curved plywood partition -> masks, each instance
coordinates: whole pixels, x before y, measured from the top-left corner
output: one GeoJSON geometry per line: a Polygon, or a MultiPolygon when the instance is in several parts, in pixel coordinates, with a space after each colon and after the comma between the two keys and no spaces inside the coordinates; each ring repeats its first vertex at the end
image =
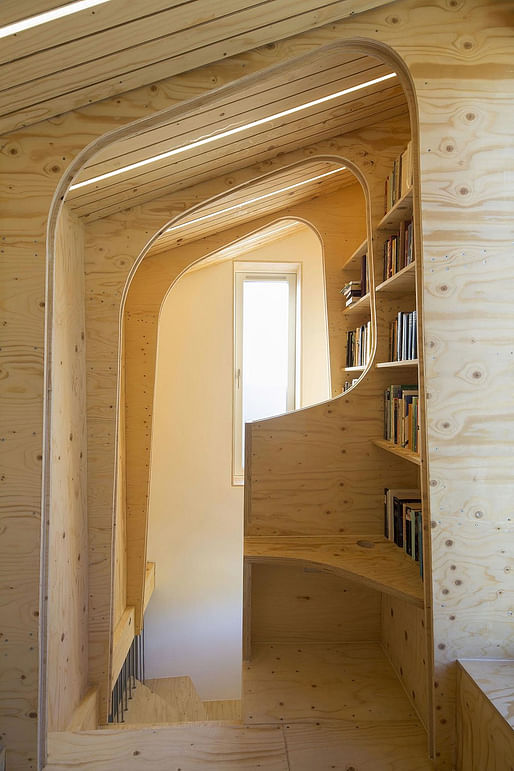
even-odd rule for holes
{"type": "Polygon", "coordinates": [[[411,560],[407,560],[399,549],[390,541],[379,536],[374,536],[366,539],[349,536],[335,537],[325,537],[321,536],[301,537],[288,536],[282,537],[254,537],[250,536],[245,538],[244,553],[246,561],[253,564],[266,563],[309,566],[317,567],[331,574],[358,581],[364,585],[398,598],[418,607],[424,608],[424,591],[417,567],[411,560]]]}

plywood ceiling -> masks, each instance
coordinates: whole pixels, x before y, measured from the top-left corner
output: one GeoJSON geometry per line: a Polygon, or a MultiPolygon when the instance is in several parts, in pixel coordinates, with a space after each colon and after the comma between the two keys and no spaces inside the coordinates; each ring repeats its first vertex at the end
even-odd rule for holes
{"type": "MultiPolygon", "coordinates": [[[[216,177],[226,176],[238,169],[256,164],[264,164],[270,158],[391,118],[408,114],[405,94],[395,78],[247,129],[241,132],[122,173],[71,191],[67,199],[75,214],[91,221],[216,177]]],[[[117,142],[93,158],[74,182],[79,183],[145,160],[197,141],[330,95],[390,73],[390,68],[375,58],[359,53],[334,49],[312,58],[260,76],[252,86],[246,86],[236,95],[224,96],[222,92],[212,105],[151,129],[142,131],[132,138],[117,142]]]]}
{"type": "MultiPolygon", "coordinates": [[[[292,166],[276,173],[266,175],[245,186],[203,206],[179,221],[179,227],[173,226],[154,242],[149,255],[168,250],[205,237],[214,232],[218,233],[233,227],[288,208],[302,201],[329,194],[340,188],[357,183],[352,172],[335,162],[321,159],[292,166]],[[337,170],[337,172],[313,181],[308,180],[337,170]]],[[[270,231],[275,239],[281,226],[270,231]]]]}
{"type": "MultiPolygon", "coordinates": [[[[390,0],[219,0],[110,0],[104,4],[4,38],[0,46],[0,134],[74,109],[255,48],[344,18],[375,7],[389,4],[390,0]]],[[[55,0],[3,0],[0,4],[0,25],[3,26],[66,4],[55,0]]]]}

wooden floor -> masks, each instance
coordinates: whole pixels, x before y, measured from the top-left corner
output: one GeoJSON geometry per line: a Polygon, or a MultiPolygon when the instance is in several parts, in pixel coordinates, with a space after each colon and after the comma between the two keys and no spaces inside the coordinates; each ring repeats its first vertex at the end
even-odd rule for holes
{"type": "Polygon", "coordinates": [[[252,661],[244,667],[243,723],[193,723],[167,726],[114,728],[102,731],[54,734],[50,736],[47,771],[83,770],[104,771],[202,771],[213,768],[223,771],[358,771],[430,771],[433,767],[426,754],[426,735],[378,643],[310,644],[304,645],[280,644],[258,644],[254,646],[252,661]]]}
{"type": "Polygon", "coordinates": [[[353,643],[336,645],[317,644],[299,645],[280,644],[254,645],[252,662],[245,666],[244,678],[243,721],[248,725],[281,725],[283,733],[289,771],[320,771],[336,769],[344,771],[428,771],[433,768],[426,751],[426,734],[379,645],[375,643],[353,643]]]}

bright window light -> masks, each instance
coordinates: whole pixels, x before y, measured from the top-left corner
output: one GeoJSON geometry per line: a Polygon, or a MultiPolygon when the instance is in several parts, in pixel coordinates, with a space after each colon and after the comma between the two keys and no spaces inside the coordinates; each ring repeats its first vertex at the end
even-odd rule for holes
{"type": "Polygon", "coordinates": [[[111,0],[79,0],[59,7],[54,9],[22,20],[0,28],[0,38],[4,38],[9,36],[26,30],[64,17],[110,1],[111,0]]]}
{"type": "Polygon", "coordinates": [[[291,266],[284,272],[277,270],[282,266],[275,264],[271,265],[255,263],[246,271],[235,270],[234,301],[234,393],[233,480],[235,484],[243,482],[244,465],[245,423],[284,413],[296,408],[296,384],[297,292],[298,276],[297,267],[291,266]]]}
{"type": "Polygon", "coordinates": [[[211,218],[246,206],[251,204],[271,197],[272,196],[285,192],[340,172],[347,169],[345,167],[340,167],[331,171],[288,186],[279,190],[275,190],[263,195],[244,201],[221,210],[217,210],[213,212],[195,219],[172,226],[165,231],[167,233],[211,218]]]}
{"type": "Polygon", "coordinates": [[[395,72],[383,76],[308,102],[272,115],[226,131],[202,138],[196,141],[120,168],[75,184],[71,186],[69,190],[74,190],[145,166],[187,151],[242,132],[247,130],[310,108],[345,95],[385,81],[398,76],[395,72]]]}

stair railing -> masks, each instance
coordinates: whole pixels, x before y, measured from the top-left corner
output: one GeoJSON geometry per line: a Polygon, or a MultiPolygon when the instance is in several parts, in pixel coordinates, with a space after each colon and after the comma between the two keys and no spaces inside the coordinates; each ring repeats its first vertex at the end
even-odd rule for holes
{"type": "Polygon", "coordinates": [[[129,650],[121,668],[120,672],[112,690],[110,711],[108,719],[108,723],[123,723],[125,714],[128,709],[128,703],[132,698],[132,693],[139,682],[144,684],[145,680],[144,630],[144,628],[139,635],[135,635],[129,650]]]}

